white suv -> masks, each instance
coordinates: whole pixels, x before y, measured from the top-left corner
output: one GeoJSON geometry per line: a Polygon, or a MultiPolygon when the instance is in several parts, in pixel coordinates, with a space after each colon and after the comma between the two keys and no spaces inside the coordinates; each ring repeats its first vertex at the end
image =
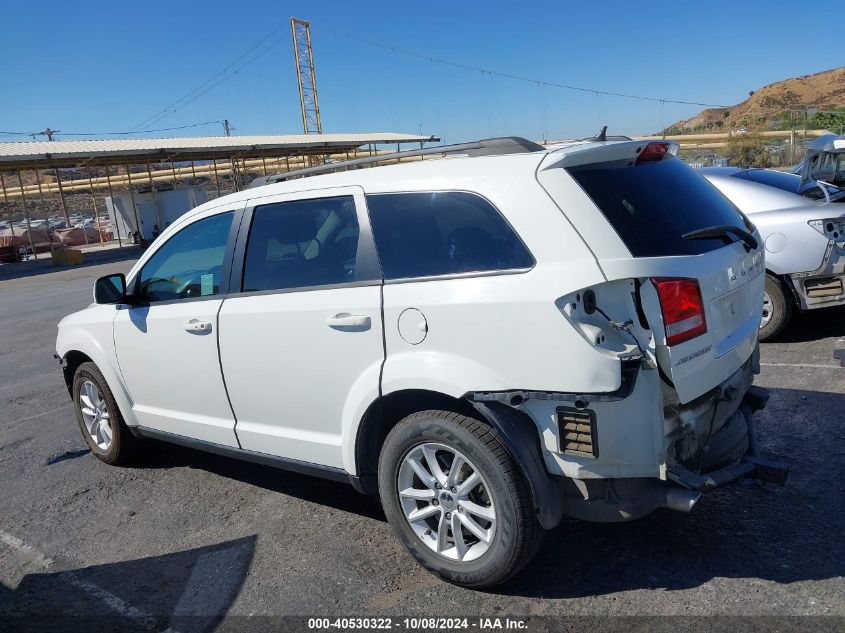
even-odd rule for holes
{"type": "Polygon", "coordinates": [[[396,533],[420,564],[449,581],[479,588],[500,583],[516,573],[537,550],[543,530],[556,526],[563,516],[612,522],[640,517],[660,507],[689,511],[704,490],[747,476],[783,483],[786,467],[759,457],[751,424],[752,412],[765,404],[765,392],[750,386],[758,365],[757,344],[765,274],[758,233],[725,197],[676,157],[671,143],[592,140],[544,148],[523,139],[509,138],[402,153],[407,156],[443,153],[446,159],[312,176],[340,163],[267,179],[309,176],[249,189],[203,204],[168,227],[128,274],[98,279],[94,304],[60,322],[57,349],[83,434],[93,453],[106,463],[121,464],[141,447],[142,438],[154,438],[351,483],[362,493],[377,494],[396,533]]]}

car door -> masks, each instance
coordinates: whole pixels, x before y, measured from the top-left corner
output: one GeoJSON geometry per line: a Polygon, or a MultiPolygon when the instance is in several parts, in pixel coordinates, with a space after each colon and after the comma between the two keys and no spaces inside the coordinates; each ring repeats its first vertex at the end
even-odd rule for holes
{"type": "Polygon", "coordinates": [[[234,447],[238,446],[234,431],[234,417],[228,401],[221,371],[217,343],[217,316],[227,289],[233,250],[242,212],[238,210],[227,210],[195,220],[168,237],[156,250],[130,282],[135,296],[133,305],[122,306],[114,319],[114,336],[119,366],[133,402],[133,410],[140,424],[147,428],[234,447]]]}
{"type": "Polygon", "coordinates": [[[341,469],[342,420],[352,394],[377,396],[380,370],[384,358],[381,312],[381,276],[367,220],[363,191],[356,187],[341,187],[318,192],[272,196],[248,201],[233,267],[231,292],[223,304],[219,317],[220,353],[230,400],[237,420],[237,435],[242,448],[341,469]]]}

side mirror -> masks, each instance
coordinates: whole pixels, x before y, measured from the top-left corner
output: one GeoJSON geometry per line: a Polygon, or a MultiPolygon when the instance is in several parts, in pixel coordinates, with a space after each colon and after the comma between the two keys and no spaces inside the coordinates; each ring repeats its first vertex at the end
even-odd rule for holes
{"type": "Polygon", "coordinates": [[[113,274],[97,278],[94,287],[94,299],[97,304],[114,304],[126,301],[126,280],[124,274],[113,274]]]}

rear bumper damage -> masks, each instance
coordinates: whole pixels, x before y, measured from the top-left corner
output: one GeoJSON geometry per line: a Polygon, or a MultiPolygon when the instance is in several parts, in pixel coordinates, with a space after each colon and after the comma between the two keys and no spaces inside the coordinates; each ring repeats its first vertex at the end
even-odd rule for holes
{"type": "Polygon", "coordinates": [[[682,404],[675,399],[653,397],[662,388],[658,372],[633,362],[631,375],[623,380],[624,389],[609,395],[532,392],[472,392],[466,396],[478,412],[499,431],[501,439],[527,476],[540,523],[547,529],[553,529],[564,516],[590,521],[611,522],[633,520],[661,508],[690,512],[705,491],[742,480],[757,479],[784,485],[789,470],[785,465],[764,459],[760,454],[752,415],[764,407],[769,393],[752,385],[753,375],[759,372],[759,357],[756,350],[743,366],[718,386],[690,403],[682,404]]]}
{"type": "Polygon", "coordinates": [[[747,429],[746,452],[732,463],[708,472],[698,472],[678,462],[668,465],[666,481],[644,478],[578,480],[564,479],[564,514],[579,519],[604,522],[626,521],[642,517],[659,508],[666,508],[689,513],[705,492],[734,483],[755,480],[784,485],[788,476],[788,465],[760,456],[752,415],[764,407],[769,396],[766,390],[752,386],[745,393],[735,414],[743,416],[747,429]]]}
{"type": "Polygon", "coordinates": [[[788,478],[788,467],[785,463],[764,458],[760,454],[752,414],[765,407],[770,393],[759,387],[751,386],[745,395],[738,411],[746,419],[748,438],[748,452],[737,462],[707,473],[698,473],[679,464],[672,465],[667,471],[667,478],[685,490],[704,492],[744,479],[756,479],[783,486],[788,478]]]}

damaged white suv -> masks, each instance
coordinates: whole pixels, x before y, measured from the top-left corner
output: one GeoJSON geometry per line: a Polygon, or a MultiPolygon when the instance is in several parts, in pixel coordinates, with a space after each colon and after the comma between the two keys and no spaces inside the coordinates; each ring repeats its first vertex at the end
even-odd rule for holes
{"type": "Polygon", "coordinates": [[[93,453],[109,464],[123,463],[150,437],[350,483],[363,493],[377,494],[398,537],[422,565],[449,581],[473,587],[492,586],[514,575],[535,554],[542,534],[567,516],[598,521],[629,520],[663,507],[689,512],[703,491],[746,476],[784,483],[786,467],[759,457],[751,422],[767,395],[750,385],[758,364],[757,346],[765,273],[758,233],[728,200],[674,156],[676,147],[666,142],[608,141],[603,137],[546,148],[515,137],[401,153],[403,157],[441,153],[446,159],[317,175],[372,160],[364,159],[270,177],[265,184],[203,204],[168,227],[128,274],[98,279],[94,305],[60,322],[57,349],[83,434],[93,453]]]}

